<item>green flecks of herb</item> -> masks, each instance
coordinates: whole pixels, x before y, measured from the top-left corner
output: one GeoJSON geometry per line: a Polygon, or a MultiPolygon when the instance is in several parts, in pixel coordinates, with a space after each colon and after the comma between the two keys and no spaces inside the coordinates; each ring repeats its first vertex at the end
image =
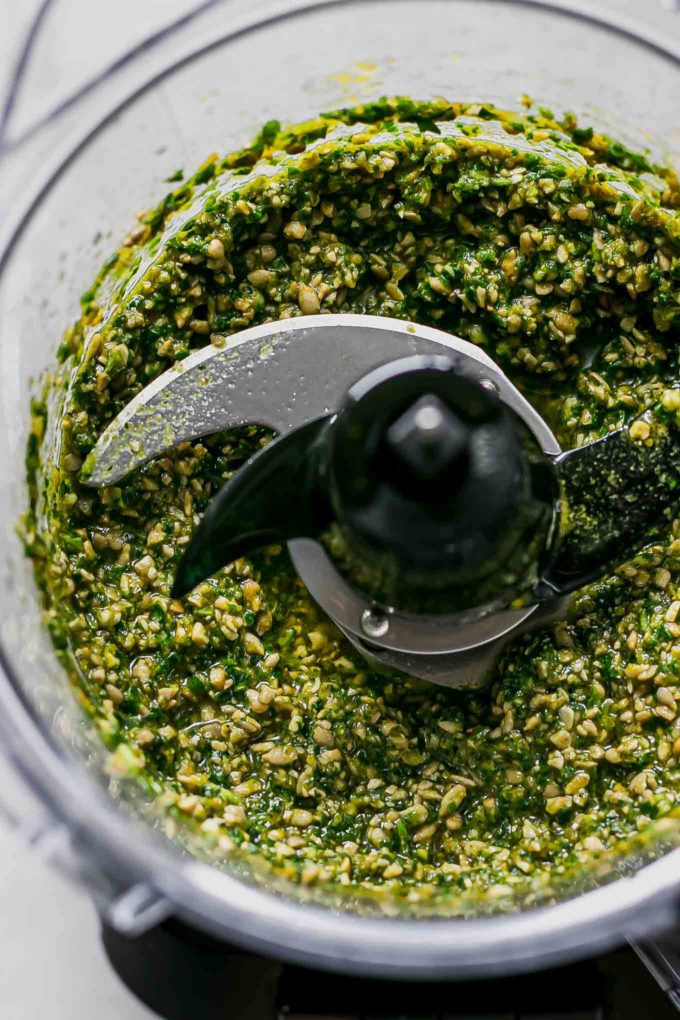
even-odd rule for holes
{"type": "Polygon", "coordinates": [[[79,301],[84,312],[88,310],[94,301],[99,285],[97,280],[92,286],[82,293],[79,301]]]}
{"type": "Polygon", "coordinates": [[[440,135],[441,131],[438,125],[434,119],[425,117],[417,119],[415,123],[421,132],[428,132],[440,135]]]}
{"type": "Polygon", "coordinates": [[[214,161],[208,163],[197,171],[192,178],[194,184],[200,185],[205,183],[211,179],[215,175],[216,169],[216,162],[214,161]]]}
{"type": "Polygon", "coordinates": [[[187,681],[187,687],[193,694],[200,697],[207,694],[208,690],[204,681],[198,675],[191,675],[187,681]]]}
{"type": "Polygon", "coordinates": [[[597,662],[602,676],[607,679],[615,679],[618,675],[618,673],[614,666],[614,654],[611,652],[607,652],[597,658],[597,662]]]}
{"type": "Polygon", "coordinates": [[[78,553],[83,551],[84,545],[84,539],[80,536],[71,532],[63,531],[61,537],[61,544],[66,551],[70,553],[78,553]]]}
{"type": "Polygon", "coordinates": [[[631,215],[631,210],[630,206],[626,204],[622,208],[619,219],[622,225],[627,228],[632,228],[634,225],[634,221],[631,215]]]}
{"type": "Polygon", "coordinates": [[[144,222],[148,224],[155,231],[170,213],[178,209],[188,201],[192,194],[192,188],[189,182],[182,187],[170,193],[152,210],[144,216],[144,222]]]}
{"type": "Polygon", "coordinates": [[[52,642],[57,650],[64,650],[67,646],[67,640],[66,635],[63,630],[60,621],[55,618],[48,618],[45,623],[46,628],[50,636],[52,642]]]}
{"type": "Polygon", "coordinates": [[[183,181],[184,175],[184,171],[180,168],[175,171],[169,176],[164,180],[168,183],[183,181]]]}
{"type": "Polygon", "coordinates": [[[118,373],[118,371],[125,368],[126,362],[123,356],[119,350],[114,349],[109,355],[104,369],[107,374],[112,376],[118,373]]]}
{"type": "MultiPolygon", "coordinates": [[[[158,676],[168,677],[180,664],[180,654],[175,650],[173,649],[166,654],[165,654],[159,666],[158,676]]],[[[172,647],[173,640],[168,634],[168,644],[172,647]]]]}
{"type": "Polygon", "coordinates": [[[149,610],[149,615],[150,619],[160,622],[164,621],[167,615],[165,610],[160,602],[154,602],[149,610]]]}
{"type": "Polygon", "coordinates": [[[669,642],[673,640],[671,633],[667,630],[666,626],[662,624],[654,629],[653,635],[654,643],[659,644],[663,642],[669,642]]]}
{"type": "Polygon", "coordinates": [[[624,169],[636,169],[644,171],[649,171],[654,169],[646,157],[639,153],[634,152],[618,142],[609,140],[607,150],[607,159],[615,164],[620,166],[624,169]]]}
{"type": "Polygon", "coordinates": [[[261,155],[265,148],[272,146],[281,131],[281,123],[277,120],[273,119],[265,123],[249,148],[256,155],[261,155]]]}
{"type": "Polygon", "coordinates": [[[232,663],[227,663],[226,668],[228,674],[233,681],[234,690],[239,691],[243,690],[248,686],[250,679],[250,675],[248,671],[232,663]]]}
{"type": "Polygon", "coordinates": [[[409,835],[407,826],[404,820],[400,818],[395,825],[395,831],[399,847],[402,852],[407,852],[411,845],[411,841],[409,835]]]}
{"type": "Polygon", "coordinates": [[[296,636],[296,632],[294,628],[288,628],[283,634],[280,640],[280,646],[285,651],[291,648],[296,636]]]}
{"type": "Polygon", "coordinates": [[[127,716],[137,715],[139,712],[140,705],[139,701],[131,697],[127,697],[122,700],[117,707],[120,712],[127,716]]]}

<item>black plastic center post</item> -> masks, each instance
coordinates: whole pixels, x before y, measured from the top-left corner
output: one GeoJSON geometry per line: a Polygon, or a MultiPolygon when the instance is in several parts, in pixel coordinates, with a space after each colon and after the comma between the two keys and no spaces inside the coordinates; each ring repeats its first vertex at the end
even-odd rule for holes
{"type": "Polygon", "coordinates": [[[435,394],[426,394],[405,411],[387,430],[385,438],[385,457],[393,463],[395,483],[411,492],[420,487],[434,489],[446,484],[455,471],[460,479],[469,467],[470,441],[471,436],[469,426],[435,394]]]}
{"type": "Polygon", "coordinates": [[[345,542],[345,562],[339,566],[379,602],[414,611],[447,612],[488,605],[510,589],[521,590],[535,578],[537,549],[543,546],[554,510],[555,492],[538,481],[532,465],[532,446],[536,445],[518,418],[497,396],[466,375],[455,358],[413,356],[385,365],[364,376],[350,391],[330,430],[327,467],[331,502],[336,525],[345,542]]]}

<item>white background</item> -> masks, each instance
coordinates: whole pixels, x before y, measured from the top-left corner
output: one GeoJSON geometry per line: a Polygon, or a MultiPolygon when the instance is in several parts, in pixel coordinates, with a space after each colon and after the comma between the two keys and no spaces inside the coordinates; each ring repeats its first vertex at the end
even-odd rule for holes
{"type": "MultiPolygon", "coordinates": [[[[139,1005],[125,989],[108,966],[99,942],[97,917],[89,899],[42,863],[13,832],[0,827],[0,1020],[149,1020],[155,1015],[139,1005]]],[[[194,0],[58,0],[60,24],[71,42],[66,49],[52,32],[41,41],[38,64],[18,112],[19,123],[29,122],[55,94],[55,78],[62,94],[124,51],[128,45],[190,8],[194,0]]],[[[0,96],[4,91],[16,52],[37,3],[33,0],[0,0],[0,96]]],[[[680,33],[680,15],[664,10],[661,0],[590,0],[625,15],[656,24],[666,32],[680,33]]],[[[12,786],[12,776],[0,776],[3,787],[12,786]]],[[[197,164],[203,156],[197,152],[197,164]]]]}

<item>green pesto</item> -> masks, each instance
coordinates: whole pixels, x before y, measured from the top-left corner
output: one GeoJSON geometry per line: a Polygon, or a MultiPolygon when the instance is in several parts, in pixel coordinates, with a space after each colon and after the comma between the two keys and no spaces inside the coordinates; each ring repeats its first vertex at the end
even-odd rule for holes
{"type": "MultiPolygon", "coordinates": [[[[78,473],[104,427],[141,388],[191,351],[261,321],[317,312],[368,312],[435,325],[483,346],[546,416],[564,447],[580,446],[654,408],[660,420],[676,415],[680,316],[680,193],[674,175],[568,117],[558,124],[548,111],[506,114],[485,106],[386,100],[291,128],[269,123],[248,150],[206,163],[143,216],[83,298],[82,318],[66,333],[46,403],[36,403],[27,460],[32,493],[25,538],[44,598],[45,621],[78,693],[112,752],[113,771],[137,775],[158,797],[169,829],[182,817],[222,854],[239,846],[294,881],[424,898],[470,890],[492,897],[545,882],[623,844],[675,808],[680,772],[680,520],[667,527],[635,560],[577,595],[567,621],[518,641],[506,652],[485,692],[460,693],[370,671],[313,604],[280,549],[231,565],[179,603],[168,594],[176,564],[198,518],[217,489],[268,436],[254,427],[189,443],[102,492],[85,487],[78,473]]],[[[636,441],[647,442],[644,422],[634,425],[636,441]]]]}

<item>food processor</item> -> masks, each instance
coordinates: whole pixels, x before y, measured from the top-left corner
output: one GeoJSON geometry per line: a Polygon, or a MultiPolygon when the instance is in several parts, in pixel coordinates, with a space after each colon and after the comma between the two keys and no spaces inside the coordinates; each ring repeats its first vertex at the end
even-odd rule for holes
{"type": "MultiPolygon", "coordinates": [[[[252,872],[235,860],[211,867],[188,836],[173,843],[160,834],[141,790],[107,772],[105,751],[80,710],[41,623],[36,587],[14,527],[25,506],[24,456],[30,398],[51,363],[63,329],[77,311],[78,297],[136,209],[150,205],[164,193],[167,176],[200,153],[237,148],[273,116],[302,121],[316,112],[389,94],[490,100],[510,109],[527,93],[559,112],[569,111],[637,148],[650,147],[655,159],[680,165],[680,134],[677,121],[680,45],[645,29],[574,5],[493,0],[364,0],[360,3],[209,2],[129,56],[21,138],[6,122],[0,170],[17,201],[3,223],[0,286],[2,421],[8,444],[1,502],[4,526],[1,632],[3,668],[0,723],[4,748],[27,784],[26,803],[35,801],[37,813],[22,822],[32,841],[52,846],[58,862],[91,888],[109,931],[135,938],[156,931],[197,957],[222,943],[310,967],[383,978],[442,980],[488,976],[552,966],[673,927],[677,920],[677,822],[671,817],[659,822],[646,846],[599,863],[539,900],[518,902],[479,916],[423,916],[417,905],[366,911],[252,872]]],[[[419,646],[386,642],[385,618],[368,603],[340,623],[352,639],[390,666],[392,653],[461,653],[418,629],[419,646]]],[[[343,393],[380,362],[413,355],[405,327],[379,357],[355,364],[336,390],[291,426],[337,410],[343,393]]],[[[482,359],[477,381],[489,407],[512,403],[510,384],[482,359]]],[[[397,379],[416,371],[436,372],[436,357],[472,357],[433,338],[430,363],[393,369],[397,379]]],[[[543,456],[559,457],[559,450],[525,408],[515,406],[543,456]]],[[[437,662],[438,682],[451,682],[456,666],[437,662]]],[[[502,600],[500,611],[526,613],[544,598],[514,609],[502,600]]],[[[301,561],[299,572],[310,585],[313,571],[301,561]]],[[[431,403],[420,410],[441,417],[442,409],[431,403]]],[[[543,545],[553,542],[548,521],[543,545]]],[[[309,536],[284,534],[296,543],[309,536]]]]}

